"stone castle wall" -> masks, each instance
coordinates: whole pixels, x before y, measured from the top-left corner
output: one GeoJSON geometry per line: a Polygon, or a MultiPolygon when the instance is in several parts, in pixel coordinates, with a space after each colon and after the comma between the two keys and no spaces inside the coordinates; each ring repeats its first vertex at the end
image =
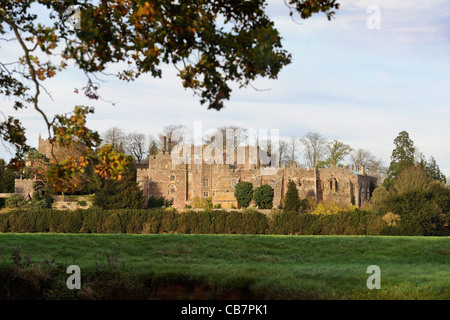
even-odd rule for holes
{"type": "Polygon", "coordinates": [[[15,179],[15,194],[18,194],[22,196],[26,199],[31,200],[34,190],[33,186],[34,180],[32,179],[15,179]]]}
{"type": "MultiPolygon", "coordinates": [[[[296,184],[301,198],[314,198],[320,201],[331,201],[343,204],[352,204],[360,207],[369,203],[371,183],[376,185],[376,178],[365,175],[363,167],[361,171],[355,171],[352,167],[312,168],[308,169],[295,167],[279,168],[268,174],[260,163],[258,157],[252,159],[249,149],[245,154],[245,164],[206,163],[205,159],[196,158],[195,149],[191,148],[190,160],[187,164],[183,163],[177,164],[172,161],[171,149],[162,150],[156,155],[149,157],[149,164],[147,169],[138,169],[138,182],[141,187],[146,198],[152,197],[169,199],[173,199],[173,205],[178,208],[182,208],[186,205],[190,205],[195,198],[210,198],[214,205],[220,204],[222,208],[237,207],[237,202],[234,196],[234,187],[238,182],[245,181],[251,182],[254,188],[264,184],[270,185],[274,190],[274,207],[278,206],[287,190],[288,180],[293,180],[296,184]]],[[[204,152],[206,146],[200,147],[204,152]]]]}

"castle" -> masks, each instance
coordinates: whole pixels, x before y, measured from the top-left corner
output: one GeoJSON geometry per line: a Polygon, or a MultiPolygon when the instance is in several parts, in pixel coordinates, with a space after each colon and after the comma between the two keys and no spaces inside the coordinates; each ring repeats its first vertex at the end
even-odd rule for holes
{"type": "Polygon", "coordinates": [[[277,168],[270,168],[262,164],[259,147],[254,147],[256,151],[252,153],[251,146],[245,146],[241,155],[244,161],[238,162],[236,149],[234,153],[234,162],[218,161],[206,161],[200,157],[208,146],[190,146],[185,156],[191,160],[178,163],[173,158],[174,145],[163,136],[162,147],[157,154],[149,157],[148,168],[137,169],[137,181],[142,189],[146,199],[152,197],[169,199],[173,200],[173,206],[177,208],[183,208],[187,205],[191,205],[194,198],[209,198],[214,206],[220,205],[221,208],[238,208],[234,193],[235,185],[241,181],[251,182],[254,188],[264,184],[270,185],[274,191],[274,207],[278,206],[287,190],[288,180],[293,180],[296,184],[301,198],[312,197],[319,201],[329,201],[347,204],[352,204],[360,207],[369,203],[371,192],[376,185],[377,179],[366,174],[364,166],[358,171],[352,166],[340,166],[328,168],[300,168],[296,166],[277,168]]]}
{"type": "MultiPolygon", "coordinates": [[[[148,167],[142,166],[137,167],[137,181],[141,188],[146,201],[151,197],[169,199],[173,200],[173,206],[177,208],[183,208],[187,205],[191,205],[194,199],[210,199],[213,205],[226,209],[239,207],[234,194],[235,185],[241,181],[251,182],[254,188],[264,184],[270,185],[274,191],[274,207],[279,206],[286,192],[289,180],[294,180],[301,198],[313,198],[319,201],[329,201],[361,207],[369,203],[371,192],[377,184],[377,179],[366,174],[363,166],[357,170],[352,166],[339,166],[327,168],[300,168],[296,166],[273,168],[263,162],[259,147],[245,146],[241,151],[233,150],[231,157],[233,161],[225,161],[230,154],[222,154],[215,158],[224,161],[212,161],[202,156],[207,149],[207,145],[196,146],[192,145],[187,148],[186,161],[175,161],[174,152],[177,152],[176,144],[163,136],[162,141],[162,147],[156,155],[150,155],[148,161],[148,167]]],[[[16,193],[29,197],[32,193],[32,180],[16,180],[16,193]]],[[[51,146],[48,141],[40,138],[38,150],[49,158],[51,151],[51,146]]]]}

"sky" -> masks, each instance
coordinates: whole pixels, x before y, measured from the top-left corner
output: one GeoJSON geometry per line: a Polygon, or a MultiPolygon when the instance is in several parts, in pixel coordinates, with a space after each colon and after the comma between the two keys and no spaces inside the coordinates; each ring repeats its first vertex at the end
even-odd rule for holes
{"type": "MultiPolygon", "coordinates": [[[[283,0],[269,0],[267,11],[283,38],[283,46],[292,56],[292,63],[281,70],[277,80],[258,79],[249,87],[240,89],[235,86],[230,99],[222,111],[208,110],[191,91],[184,89],[173,66],[163,66],[163,79],[153,79],[149,74],[131,83],[123,82],[113,77],[101,76],[101,94],[104,99],[115,103],[89,100],[73,92],[85,84],[85,76],[72,67],[45,83],[53,99],[42,95],[42,104],[47,114],[59,114],[71,111],[75,105],[88,105],[95,108],[95,114],[89,116],[88,125],[101,133],[116,125],[128,132],[141,132],[147,134],[157,134],[167,125],[182,124],[191,129],[196,121],[201,121],[204,129],[235,125],[251,129],[278,129],[281,138],[302,137],[309,132],[317,132],[331,140],[336,139],[356,148],[368,149],[388,167],[394,146],[393,141],[401,131],[407,131],[415,146],[427,158],[433,155],[445,176],[450,176],[450,52],[450,0],[397,0],[343,1],[333,20],[328,21],[324,13],[302,21],[297,17],[291,18],[283,0]]],[[[0,109],[3,113],[19,116],[26,128],[29,143],[36,148],[39,134],[45,135],[45,125],[39,114],[33,110],[13,111],[11,102],[1,98],[0,109]]],[[[12,44],[3,45],[0,49],[0,61],[8,61],[18,55],[12,44]]],[[[0,157],[9,158],[8,152],[0,144],[0,157]]]]}

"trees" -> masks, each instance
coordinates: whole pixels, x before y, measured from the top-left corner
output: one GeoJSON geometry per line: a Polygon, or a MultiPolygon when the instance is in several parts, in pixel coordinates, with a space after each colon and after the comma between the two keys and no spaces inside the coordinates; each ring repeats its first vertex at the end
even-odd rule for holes
{"type": "Polygon", "coordinates": [[[292,135],[287,144],[286,160],[286,164],[290,166],[294,165],[298,163],[297,159],[299,150],[299,139],[292,135]]]}
{"type": "Polygon", "coordinates": [[[143,207],[144,203],[144,198],[141,189],[136,181],[136,171],[133,165],[131,163],[125,171],[123,179],[117,180],[109,179],[103,181],[103,185],[96,193],[94,199],[94,205],[95,205],[104,209],[139,209],[143,207]]]}
{"type": "Polygon", "coordinates": [[[143,133],[134,132],[127,135],[125,147],[126,153],[134,157],[134,158],[137,163],[141,163],[148,155],[149,149],[147,138],[143,133]]]}
{"type": "Polygon", "coordinates": [[[418,191],[425,190],[428,186],[430,181],[422,165],[421,164],[417,164],[411,166],[404,169],[398,174],[393,183],[392,190],[394,192],[397,194],[402,194],[409,191],[418,191]]]}
{"type": "Polygon", "coordinates": [[[157,139],[152,135],[151,134],[148,138],[149,143],[149,147],[148,154],[151,155],[157,155],[159,148],[159,144],[157,139]]]}
{"type": "Polygon", "coordinates": [[[235,187],[234,195],[237,200],[239,206],[244,208],[248,207],[253,197],[253,186],[250,182],[244,181],[240,181],[242,182],[237,183],[235,187]]]}
{"type": "Polygon", "coordinates": [[[120,127],[116,126],[115,126],[108,129],[101,135],[102,141],[105,144],[110,144],[115,151],[123,153],[125,150],[124,151],[124,146],[126,138],[126,133],[120,127]]]}
{"type": "Polygon", "coordinates": [[[300,207],[301,204],[299,196],[297,187],[294,181],[293,180],[289,180],[287,188],[287,191],[284,198],[283,211],[285,212],[294,211],[298,211],[300,207]]]}
{"type": "Polygon", "coordinates": [[[423,165],[425,171],[428,177],[431,181],[437,181],[441,182],[445,184],[447,180],[444,174],[441,172],[437,163],[433,156],[431,156],[429,160],[430,161],[423,161],[422,165],[423,165]]]}
{"type": "Polygon", "coordinates": [[[350,151],[350,160],[357,170],[362,166],[364,166],[366,171],[371,175],[377,178],[379,183],[385,178],[386,169],[383,164],[382,158],[376,158],[368,149],[358,148],[360,149],[350,151]]]}
{"type": "Polygon", "coordinates": [[[320,162],[324,160],[327,153],[327,141],[325,137],[318,133],[308,132],[301,140],[305,147],[304,156],[306,160],[309,167],[316,167],[320,162]]]}
{"type": "Polygon", "coordinates": [[[415,149],[413,141],[410,139],[409,134],[405,131],[401,131],[394,141],[395,147],[392,153],[391,158],[391,162],[387,172],[387,176],[383,183],[383,184],[388,190],[393,187],[394,181],[398,174],[404,169],[411,166],[415,163],[415,149]]]}
{"type": "MultiPolygon", "coordinates": [[[[84,0],[49,1],[45,0],[23,1],[0,0],[0,41],[8,41],[24,54],[15,61],[0,61],[0,94],[11,99],[16,110],[23,110],[30,106],[42,116],[53,143],[57,141],[62,145],[69,146],[76,140],[82,141],[89,150],[86,158],[78,161],[74,159],[54,165],[54,178],[64,179],[79,172],[85,161],[98,160],[97,171],[107,178],[120,176],[116,168],[125,166],[125,158],[117,155],[117,150],[100,146],[99,135],[86,126],[85,117],[94,110],[85,106],[76,106],[73,113],[53,116],[45,113],[40,97],[43,92],[49,93],[43,84],[71,65],[85,72],[87,84],[74,92],[83,92],[86,97],[96,100],[100,98],[99,87],[95,80],[98,74],[105,73],[110,65],[125,66],[116,75],[120,80],[131,81],[146,73],[156,77],[163,76],[159,65],[171,63],[177,68],[183,87],[191,89],[209,109],[222,109],[231,92],[231,82],[245,87],[258,76],[274,79],[285,65],[290,64],[291,56],[282,48],[281,38],[265,11],[266,0],[244,1],[202,1],[188,2],[167,0],[153,1],[108,0],[95,2],[84,0]],[[70,23],[74,10],[78,10],[76,26],[70,23]]],[[[23,157],[29,148],[26,142],[25,129],[18,118],[8,115],[0,124],[0,134],[3,140],[15,147],[16,154],[9,164],[17,168],[24,165],[23,157]]],[[[292,16],[296,11],[303,20],[318,12],[326,13],[329,20],[340,6],[335,0],[315,1],[291,0],[286,2],[292,16]]]]}
{"type": "MultiPolygon", "coordinates": [[[[186,139],[189,133],[188,128],[183,125],[180,124],[176,125],[171,125],[165,126],[162,130],[158,135],[159,141],[161,141],[162,137],[166,137],[169,141],[170,140],[173,145],[178,144],[182,144],[186,139]]],[[[168,144],[166,147],[168,148],[168,144]]]]}
{"type": "Polygon", "coordinates": [[[348,145],[344,144],[344,143],[337,140],[333,140],[333,141],[328,143],[327,145],[328,153],[328,159],[324,162],[328,166],[335,166],[340,162],[344,160],[350,153],[353,149],[348,145]]]}
{"type": "Polygon", "coordinates": [[[269,185],[262,185],[258,187],[257,187],[254,192],[254,200],[259,209],[271,209],[273,205],[274,191],[269,185]]]}

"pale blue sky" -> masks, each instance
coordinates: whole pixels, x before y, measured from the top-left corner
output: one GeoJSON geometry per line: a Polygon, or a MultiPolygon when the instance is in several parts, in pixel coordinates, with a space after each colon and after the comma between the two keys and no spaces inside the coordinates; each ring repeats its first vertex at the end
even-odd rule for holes
{"type": "MultiPolygon", "coordinates": [[[[356,148],[366,148],[389,164],[394,139],[402,129],[408,131],[417,148],[428,158],[433,154],[445,175],[450,176],[450,126],[450,0],[408,1],[399,0],[343,1],[335,19],[329,22],[323,13],[305,21],[292,21],[282,0],[270,0],[268,10],[284,39],[283,44],[293,57],[293,63],[282,70],[277,80],[258,80],[252,85],[268,91],[257,91],[251,88],[233,90],[231,99],[222,111],[207,110],[191,92],[183,89],[173,67],[163,67],[163,79],[153,79],[147,75],[133,83],[126,83],[112,78],[105,78],[101,92],[104,98],[118,103],[114,106],[101,101],[90,101],[73,93],[73,88],[84,85],[83,75],[73,69],[64,72],[46,84],[55,101],[42,97],[47,113],[61,113],[70,111],[76,103],[94,106],[97,112],[90,117],[89,124],[101,133],[111,126],[119,126],[128,132],[138,131],[149,134],[158,132],[166,125],[180,123],[192,128],[194,121],[202,121],[204,129],[234,124],[253,129],[279,129],[281,137],[302,136],[310,131],[320,133],[329,139],[338,139],[356,148]],[[366,11],[373,4],[381,9],[381,29],[370,30],[365,23],[371,14],[366,11]]],[[[39,132],[45,133],[44,125],[38,114],[32,110],[20,111],[31,144],[36,145],[39,132]]],[[[0,60],[13,56],[15,51],[9,47],[1,47],[0,60]]],[[[7,114],[13,112],[9,101],[0,101],[0,109],[7,114]]],[[[4,149],[0,146],[0,155],[5,155],[4,149]]]]}

